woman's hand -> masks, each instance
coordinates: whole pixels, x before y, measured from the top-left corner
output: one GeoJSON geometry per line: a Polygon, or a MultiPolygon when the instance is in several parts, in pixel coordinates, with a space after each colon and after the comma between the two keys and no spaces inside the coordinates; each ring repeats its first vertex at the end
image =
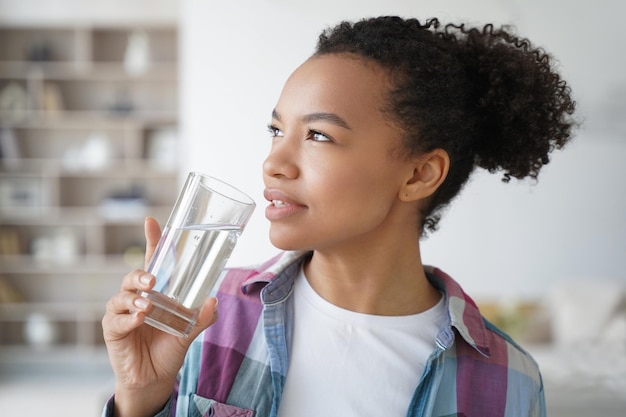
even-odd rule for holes
{"type": "MultiPolygon", "coordinates": [[[[173,390],[177,374],[183,362],[186,353],[191,343],[199,333],[217,320],[217,300],[209,297],[203,306],[197,322],[188,338],[182,338],[168,334],[144,323],[145,315],[151,308],[150,301],[137,294],[137,290],[149,290],[155,285],[155,277],[142,270],[136,270],[127,274],[122,281],[121,290],[108,301],[105,314],[102,321],[103,333],[111,364],[116,377],[115,402],[115,416],[146,416],[156,414],[167,401],[173,390]]],[[[160,227],[155,219],[147,218],[145,223],[146,249],[146,266],[151,258],[161,235],[160,227]]]]}

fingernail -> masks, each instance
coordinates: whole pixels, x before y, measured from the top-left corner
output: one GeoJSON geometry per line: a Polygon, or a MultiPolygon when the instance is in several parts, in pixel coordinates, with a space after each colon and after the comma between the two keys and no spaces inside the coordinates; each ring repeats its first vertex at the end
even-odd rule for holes
{"type": "Polygon", "coordinates": [[[149,285],[151,281],[151,276],[147,274],[144,274],[140,276],[139,281],[144,285],[149,285]]]}
{"type": "Polygon", "coordinates": [[[142,298],[138,298],[134,300],[134,305],[141,310],[145,310],[148,306],[149,305],[148,301],[142,298]]]}
{"type": "Polygon", "coordinates": [[[215,298],[215,302],[214,311],[217,312],[218,305],[219,303],[219,299],[217,298],[215,298]]]}

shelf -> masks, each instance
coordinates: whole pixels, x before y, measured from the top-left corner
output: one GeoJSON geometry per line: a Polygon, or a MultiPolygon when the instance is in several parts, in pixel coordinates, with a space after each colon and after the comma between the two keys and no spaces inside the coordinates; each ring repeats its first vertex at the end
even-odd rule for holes
{"type": "MultiPolygon", "coordinates": [[[[73,226],[120,225],[139,224],[143,225],[144,216],[112,217],[104,215],[99,207],[65,207],[51,206],[49,207],[36,207],[29,209],[22,208],[11,211],[8,209],[0,210],[0,231],[3,226],[30,226],[34,227],[47,226],[73,226]]],[[[150,216],[159,219],[163,219],[171,211],[171,206],[145,206],[144,211],[150,216]]]]}
{"type": "Polygon", "coordinates": [[[95,271],[100,275],[119,275],[120,277],[139,265],[129,265],[124,259],[122,255],[115,256],[109,255],[97,255],[79,256],[76,260],[66,261],[40,261],[29,255],[6,255],[0,257],[0,274],[23,275],[80,275],[91,274],[95,271]]]}
{"type": "Polygon", "coordinates": [[[164,81],[176,81],[178,77],[178,67],[176,62],[151,62],[145,70],[139,73],[129,73],[120,62],[72,62],[68,61],[50,62],[15,61],[0,61],[0,80],[6,80],[10,79],[19,80],[40,79],[52,81],[66,80],[81,81],[124,81],[141,82],[164,81]]]}
{"type": "Polygon", "coordinates": [[[0,111],[0,126],[9,127],[15,129],[76,129],[85,130],[108,129],[140,129],[148,125],[154,125],[176,123],[177,119],[177,112],[168,110],[135,110],[129,113],[122,114],[109,111],[71,111],[67,110],[55,112],[55,111],[25,110],[19,113],[4,111],[0,111]]]}
{"type": "Polygon", "coordinates": [[[91,169],[80,168],[74,169],[64,168],[62,160],[46,158],[30,158],[26,159],[21,158],[17,159],[7,159],[0,161],[0,177],[14,177],[18,176],[35,177],[39,177],[43,173],[67,178],[78,177],[87,179],[92,177],[99,178],[117,178],[121,177],[144,178],[172,178],[178,174],[170,169],[159,169],[157,165],[144,159],[126,159],[122,161],[112,161],[107,163],[105,167],[101,168],[91,169]]]}
{"type": "Polygon", "coordinates": [[[43,302],[23,302],[19,303],[0,303],[0,314],[2,318],[1,322],[22,322],[24,318],[35,312],[48,314],[56,321],[92,322],[101,318],[105,308],[103,304],[98,302],[84,303],[65,303],[43,302]]]}
{"type": "Polygon", "coordinates": [[[60,372],[78,367],[108,369],[100,322],[107,302],[119,289],[124,275],[144,264],[144,217],[151,216],[164,224],[175,200],[179,186],[177,174],[178,112],[178,34],[175,25],[143,24],[138,27],[121,24],[56,26],[16,25],[0,21],[0,177],[0,374],[45,370],[60,372]],[[39,317],[55,334],[53,340],[38,342],[27,335],[29,325],[39,317]]]}

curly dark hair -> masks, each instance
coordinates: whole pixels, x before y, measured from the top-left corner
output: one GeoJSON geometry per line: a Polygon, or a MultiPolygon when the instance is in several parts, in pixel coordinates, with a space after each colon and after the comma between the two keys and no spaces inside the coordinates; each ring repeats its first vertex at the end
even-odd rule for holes
{"type": "Polygon", "coordinates": [[[495,28],[490,23],[479,29],[461,24],[441,24],[435,17],[424,22],[385,15],[352,23],[346,21],[326,30],[320,35],[314,55],[349,53],[376,62],[389,73],[392,85],[388,98],[382,109],[402,130],[408,155],[416,155],[439,148],[447,152],[451,161],[448,175],[422,213],[422,231],[435,231],[443,209],[461,190],[476,166],[484,168],[491,172],[503,171],[503,181],[509,182],[511,177],[536,179],[541,167],[549,162],[549,155],[553,150],[562,148],[570,139],[573,129],[577,124],[573,117],[575,107],[570,88],[553,68],[554,59],[543,50],[532,45],[529,40],[513,35],[508,27],[495,28]]]}

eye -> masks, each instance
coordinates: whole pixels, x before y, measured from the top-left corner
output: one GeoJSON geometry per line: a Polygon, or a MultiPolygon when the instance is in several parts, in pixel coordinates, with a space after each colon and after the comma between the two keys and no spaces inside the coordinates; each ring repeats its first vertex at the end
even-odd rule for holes
{"type": "Polygon", "coordinates": [[[333,139],[327,135],[323,133],[316,130],[310,129],[309,128],[307,135],[307,139],[309,139],[318,142],[333,142],[333,139]]]}
{"type": "Polygon", "coordinates": [[[272,137],[280,137],[284,136],[284,134],[280,129],[273,125],[269,124],[268,123],[267,129],[271,136],[272,137]]]}

